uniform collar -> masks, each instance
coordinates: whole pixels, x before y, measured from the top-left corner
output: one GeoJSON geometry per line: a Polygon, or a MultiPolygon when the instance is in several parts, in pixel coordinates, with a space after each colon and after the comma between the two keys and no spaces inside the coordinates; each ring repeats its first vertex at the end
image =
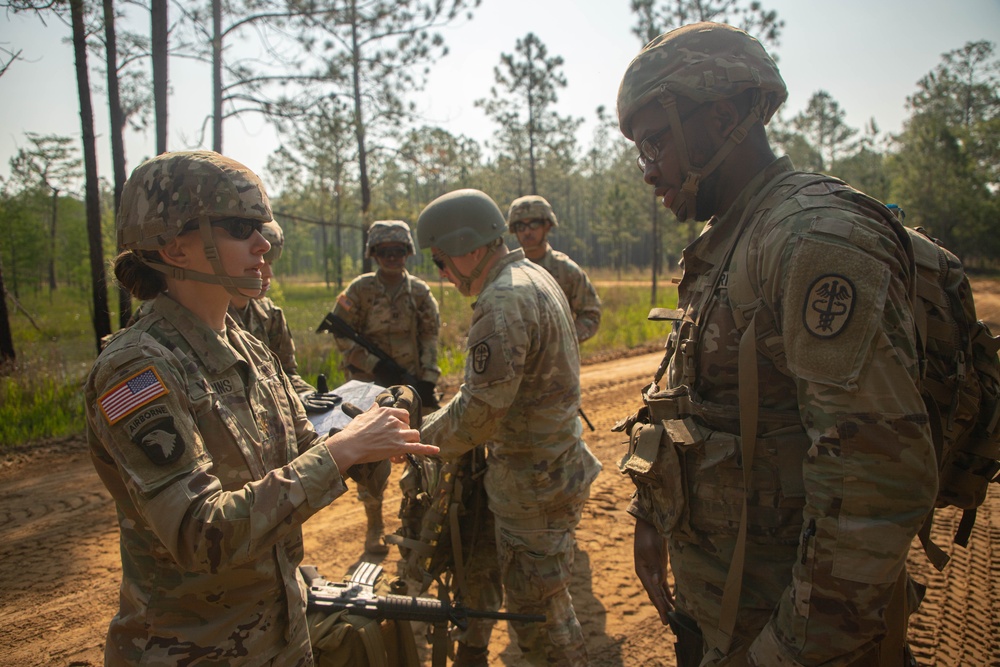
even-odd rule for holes
{"type": "MultiPolygon", "coordinates": [[[[174,300],[168,294],[161,294],[154,299],[153,310],[173,326],[186,342],[202,364],[210,373],[215,374],[229,368],[239,361],[243,361],[237,354],[231,345],[214,330],[189,310],[174,300]]],[[[235,335],[235,331],[241,327],[228,311],[226,317],[227,337],[235,335]]]]}

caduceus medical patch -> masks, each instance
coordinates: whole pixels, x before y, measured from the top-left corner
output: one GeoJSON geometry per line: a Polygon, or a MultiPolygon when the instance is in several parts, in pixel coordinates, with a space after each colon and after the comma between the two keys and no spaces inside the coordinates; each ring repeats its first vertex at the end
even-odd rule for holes
{"type": "Polygon", "coordinates": [[[481,374],[486,371],[490,357],[490,350],[489,345],[485,342],[481,342],[475,346],[472,350],[473,368],[475,372],[481,374]]]}
{"type": "Polygon", "coordinates": [[[854,309],[856,298],[856,289],[853,283],[843,275],[835,274],[825,274],[815,279],[806,293],[803,309],[803,322],[807,331],[818,338],[832,338],[841,333],[849,322],[854,309]]]}

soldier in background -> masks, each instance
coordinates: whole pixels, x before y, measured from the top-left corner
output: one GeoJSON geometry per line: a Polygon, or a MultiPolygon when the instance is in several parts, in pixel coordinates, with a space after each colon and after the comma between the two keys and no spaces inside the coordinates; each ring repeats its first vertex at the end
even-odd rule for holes
{"type": "Polygon", "coordinates": [[[282,309],[267,296],[273,276],[273,265],[282,255],[284,243],[283,230],[275,221],[263,224],[261,232],[271,245],[270,250],[263,255],[264,263],[262,270],[262,289],[258,296],[251,298],[241,295],[232,297],[229,313],[241,327],[259,340],[278,357],[283,369],[301,400],[307,412],[325,412],[336,405],[321,395],[299,375],[295,353],[295,345],[282,309]]]}
{"type": "Polygon", "coordinates": [[[573,317],[579,343],[591,338],[597,331],[601,318],[601,303],[596,291],[584,270],[566,254],[552,248],[547,241],[548,233],[559,224],[550,203],[541,196],[529,195],[514,200],[510,205],[507,217],[508,231],[516,236],[527,259],[544,267],[554,278],[567,297],[573,317]]]}
{"type": "MultiPolygon", "coordinates": [[[[448,193],[431,202],[418,217],[417,232],[420,247],[429,249],[438,268],[466,297],[476,297],[469,333],[464,381],[453,400],[424,419],[421,437],[440,446],[442,458],[454,458],[485,443],[488,455],[484,484],[495,523],[500,572],[508,612],[546,614],[545,624],[510,622],[514,638],[528,664],[576,667],[588,664],[586,647],[569,591],[576,531],[592,483],[602,467],[581,438],[582,426],[577,414],[580,405],[579,348],[566,297],[549,273],[526,259],[520,249],[509,251],[502,241],[506,220],[493,200],[478,190],[465,189],[448,193]]],[[[487,665],[488,627],[475,645],[467,638],[459,643],[456,665],[487,665]]]]}
{"type": "MultiPolygon", "coordinates": [[[[365,255],[375,259],[378,270],[356,277],[337,298],[333,313],[346,321],[354,329],[376,345],[398,364],[418,379],[415,388],[425,406],[436,405],[435,386],[441,372],[437,364],[437,348],[440,320],[438,305],[427,283],[405,271],[406,258],[414,254],[414,246],[408,224],[398,220],[374,221],[369,231],[365,255]]],[[[388,376],[382,360],[351,339],[334,335],[342,360],[341,366],[349,379],[389,386],[403,383],[402,379],[388,376]]],[[[359,497],[365,505],[368,523],[365,541],[365,551],[382,556],[389,551],[382,541],[384,527],[382,515],[382,500],[386,479],[379,489],[372,493],[363,486],[359,487],[359,497]]]]}
{"type": "Polygon", "coordinates": [[[643,178],[679,220],[708,220],[701,235],[684,250],[677,310],[662,315],[675,321],[663,363],[642,396],[647,406],[619,426],[630,433],[629,453],[621,463],[637,485],[629,511],[635,517],[634,568],[662,622],[675,629],[679,665],[838,666],[907,665],[906,620],[919,598],[909,585],[905,565],[910,545],[936,500],[937,466],[926,410],[918,390],[918,353],[911,307],[913,260],[907,232],[883,205],[844,184],[795,171],[789,159],[774,155],[764,126],[788,95],[776,65],[758,41],[742,31],[720,23],[695,23],[664,34],[647,44],[626,70],[616,101],[621,132],[636,144],[643,178]],[[676,587],[667,587],[665,537],[676,587]]]}
{"type": "Polygon", "coordinates": [[[258,177],[240,163],[210,151],[165,153],[139,165],[125,184],[116,224],[118,244],[124,249],[115,260],[115,276],[134,298],[153,301],[147,315],[112,336],[94,364],[85,384],[88,447],[97,473],[115,502],[120,532],[122,579],[118,612],[111,621],[105,645],[106,665],[188,664],[243,665],[252,657],[254,664],[301,666],[313,664],[303,585],[297,571],[303,552],[302,523],[347,491],[343,475],[356,464],[438,451],[421,444],[405,410],[373,406],[335,435],[323,438],[313,430],[289,381],[268,350],[227,315],[231,296],[255,296],[261,291],[261,269],[269,244],[259,231],[271,218],[270,202],[258,177]]]}

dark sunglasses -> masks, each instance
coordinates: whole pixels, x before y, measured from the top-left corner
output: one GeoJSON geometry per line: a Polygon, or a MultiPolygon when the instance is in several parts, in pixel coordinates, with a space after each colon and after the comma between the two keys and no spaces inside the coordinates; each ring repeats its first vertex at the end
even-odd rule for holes
{"type": "MultiPolygon", "coordinates": [[[[250,238],[254,232],[261,232],[263,224],[261,221],[241,218],[227,218],[223,219],[213,220],[209,223],[213,226],[223,228],[232,238],[240,240],[245,240],[250,238]]],[[[197,230],[199,226],[197,221],[193,221],[186,224],[183,230],[185,232],[197,230]]]]}
{"type": "Polygon", "coordinates": [[[542,219],[534,219],[532,220],[515,222],[511,226],[512,231],[515,233],[519,233],[525,231],[525,229],[537,230],[543,226],[546,220],[542,219]]]}
{"type": "Polygon", "coordinates": [[[403,257],[406,255],[406,249],[401,247],[390,247],[386,248],[377,248],[373,251],[376,257],[386,259],[395,259],[403,257]]]}
{"type": "Polygon", "coordinates": [[[444,262],[441,258],[432,255],[432,261],[439,270],[445,270],[446,266],[444,262]]]}

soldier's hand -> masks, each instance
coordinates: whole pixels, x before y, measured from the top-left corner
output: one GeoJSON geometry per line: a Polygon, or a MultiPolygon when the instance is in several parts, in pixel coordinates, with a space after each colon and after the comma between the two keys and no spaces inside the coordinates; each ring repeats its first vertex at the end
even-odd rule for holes
{"type": "Polygon", "coordinates": [[[383,407],[376,403],[368,410],[358,415],[347,424],[343,430],[331,436],[326,440],[326,444],[339,469],[344,471],[354,464],[372,462],[390,459],[396,461],[403,460],[408,454],[417,455],[430,455],[439,453],[439,447],[419,443],[419,430],[409,427],[409,414],[401,408],[383,407]]]}
{"type": "Polygon", "coordinates": [[[310,414],[322,413],[331,410],[339,404],[342,399],[339,395],[331,393],[308,392],[301,395],[300,399],[306,412],[310,414]]]}
{"type": "Polygon", "coordinates": [[[668,613],[674,609],[674,599],[667,582],[667,575],[666,571],[667,557],[666,545],[653,524],[641,519],[636,519],[634,539],[634,563],[635,571],[649,598],[658,612],[662,625],[668,625],[668,613]]]}
{"type": "Polygon", "coordinates": [[[409,424],[411,428],[419,429],[421,425],[421,416],[422,400],[414,388],[407,385],[394,385],[388,387],[375,397],[375,403],[384,407],[393,407],[406,410],[409,416],[409,424]]]}

